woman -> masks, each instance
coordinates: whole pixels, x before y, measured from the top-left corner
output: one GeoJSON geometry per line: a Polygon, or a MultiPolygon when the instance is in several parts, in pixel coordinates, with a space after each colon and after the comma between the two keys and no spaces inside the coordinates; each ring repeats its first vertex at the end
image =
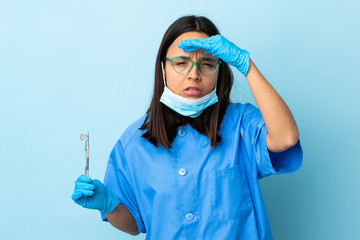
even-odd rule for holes
{"type": "Polygon", "coordinates": [[[78,178],[72,198],[77,203],[83,207],[100,210],[103,220],[108,220],[114,227],[133,235],[147,232],[147,239],[272,239],[271,232],[259,186],[258,179],[276,173],[287,173],[295,171],[302,165],[302,154],[298,130],[294,119],[286,104],[258,70],[250,58],[248,52],[239,48],[221,35],[213,23],[205,17],[185,16],[175,21],[166,32],[161,43],[156,61],[154,93],[150,107],[145,115],[134,123],[125,131],[116,144],[110,156],[103,185],[99,180],[95,180],[83,175],[78,178]],[[259,109],[250,104],[230,103],[229,97],[233,81],[233,77],[229,65],[236,67],[247,78],[249,85],[259,109]]]}

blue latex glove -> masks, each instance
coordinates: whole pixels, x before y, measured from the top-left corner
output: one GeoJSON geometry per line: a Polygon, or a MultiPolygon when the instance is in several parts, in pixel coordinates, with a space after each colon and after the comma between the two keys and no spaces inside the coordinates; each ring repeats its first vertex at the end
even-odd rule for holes
{"type": "Polygon", "coordinates": [[[210,54],[221,59],[227,63],[235,67],[245,76],[247,75],[250,64],[250,54],[249,52],[238,47],[236,45],[220,35],[215,35],[208,38],[200,39],[202,38],[181,41],[178,45],[179,48],[182,48],[184,52],[190,52],[195,51],[199,49],[204,49],[206,55],[210,54]]]}
{"type": "Polygon", "coordinates": [[[118,204],[118,201],[115,196],[114,193],[107,189],[99,180],[95,179],[93,180],[89,177],[85,175],[81,175],[75,182],[75,188],[73,193],[72,198],[75,202],[83,207],[91,209],[96,209],[105,214],[112,212],[118,204]]]}

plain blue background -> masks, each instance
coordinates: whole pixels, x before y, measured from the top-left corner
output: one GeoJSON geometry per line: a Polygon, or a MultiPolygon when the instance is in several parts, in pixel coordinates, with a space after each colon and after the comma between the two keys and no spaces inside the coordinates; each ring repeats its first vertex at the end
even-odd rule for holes
{"type": "MultiPolygon", "coordinates": [[[[79,137],[81,133],[90,132],[90,177],[103,179],[109,153],[117,140],[128,125],[144,114],[149,105],[153,86],[154,64],[158,47],[165,31],[174,20],[186,14],[204,15],[213,20],[224,36],[249,52],[255,64],[288,104],[298,124],[304,153],[303,167],[294,174],[269,177],[260,181],[273,233],[275,239],[356,239],[360,234],[360,189],[359,126],[360,114],[359,79],[360,5],[358,1],[289,1],[285,0],[271,1],[108,1],[78,0],[34,1],[1,0],[0,7],[0,239],[146,239],[144,234],[134,237],[121,232],[101,221],[99,212],[78,207],[71,199],[75,179],[84,172],[84,144],[79,137]]],[[[245,78],[234,69],[236,79],[232,94],[233,101],[255,103],[245,78]]]]}

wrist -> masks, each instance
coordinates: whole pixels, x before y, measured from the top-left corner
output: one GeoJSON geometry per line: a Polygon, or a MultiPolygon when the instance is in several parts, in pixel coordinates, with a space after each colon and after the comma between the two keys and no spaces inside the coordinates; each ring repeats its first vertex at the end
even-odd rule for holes
{"type": "Polygon", "coordinates": [[[107,214],[112,213],[119,203],[115,195],[112,191],[108,190],[108,191],[105,202],[105,206],[101,209],[99,209],[100,212],[104,214],[107,214]]]}
{"type": "Polygon", "coordinates": [[[250,64],[250,53],[248,51],[241,49],[241,52],[239,58],[240,58],[240,62],[239,66],[235,67],[246,77],[247,74],[249,70],[250,64]]]}

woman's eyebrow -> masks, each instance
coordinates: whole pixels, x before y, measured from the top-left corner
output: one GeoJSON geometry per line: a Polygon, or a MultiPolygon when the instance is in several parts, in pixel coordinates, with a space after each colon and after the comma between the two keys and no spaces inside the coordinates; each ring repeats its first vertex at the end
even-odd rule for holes
{"type": "MultiPolygon", "coordinates": [[[[199,58],[199,60],[215,60],[213,59],[217,60],[219,58],[211,57],[202,57],[204,58],[199,58]]],[[[188,56],[180,55],[176,57],[182,57],[187,58],[191,60],[193,60],[188,56]]]]}

